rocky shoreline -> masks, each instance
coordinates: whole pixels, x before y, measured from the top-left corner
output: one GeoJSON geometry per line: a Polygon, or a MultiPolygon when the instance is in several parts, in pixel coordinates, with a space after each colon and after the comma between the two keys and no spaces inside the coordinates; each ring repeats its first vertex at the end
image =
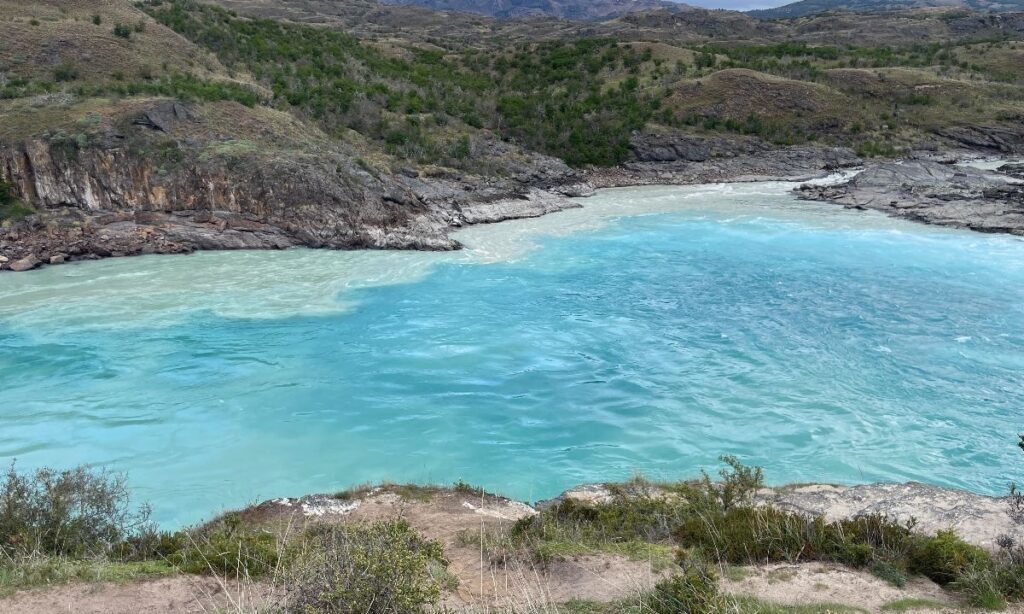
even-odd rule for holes
{"type": "Polygon", "coordinates": [[[1024,184],[1021,164],[1006,164],[992,171],[925,160],[873,163],[846,182],[832,185],[801,184],[795,191],[799,199],[836,203],[852,209],[871,209],[897,217],[925,223],[991,233],[1004,233],[1024,237],[1024,184]]]}
{"type": "MultiPolygon", "coordinates": [[[[763,488],[756,493],[755,503],[814,517],[820,516],[831,521],[878,514],[902,523],[913,522],[915,530],[928,534],[951,529],[967,542],[995,552],[1000,539],[1009,536],[1019,543],[1024,539],[1024,528],[1009,516],[1008,498],[987,496],[951,488],[938,487],[915,482],[901,483],[880,483],[846,486],[816,483],[797,484],[763,488]]],[[[632,496],[665,497],[656,483],[640,484],[585,484],[567,490],[557,497],[531,504],[494,494],[479,494],[466,508],[477,515],[512,522],[538,514],[542,510],[566,500],[587,504],[608,504],[626,489],[632,496]]],[[[249,508],[243,513],[274,517],[296,514],[306,517],[337,520],[357,513],[361,508],[378,504],[379,500],[398,501],[405,490],[428,488],[386,485],[361,489],[343,497],[329,493],[271,499],[249,508]]]]}
{"type": "MultiPolygon", "coordinates": [[[[399,169],[396,173],[373,170],[349,151],[325,149],[285,158],[252,154],[242,158],[193,156],[168,168],[152,158],[151,132],[186,137],[199,121],[194,110],[178,103],[162,102],[145,108],[126,126],[112,128],[85,147],[38,139],[0,147],[0,178],[10,183],[13,197],[31,207],[30,215],[0,223],[0,271],[27,271],[43,265],[130,255],[188,253],[199,250],[273,249],[292,248],[453,250],[462,247],[448,232],[461,226],[539,216],[580,205],[569,198],[587,196],[600,188],[660,184],[681,185],[724,182],[805,181],[865,165],[851,149],[816,146],[776,147],[756,139],[687,136],[678,133],[633,135],[630,161],[613,168],[575,170],[556,158],[521,150],[497,141],[486,144],[485,155],[506,165],[501,176],[461,173],[447,169],[399,169]]],[[[796,192],[800,199],[825,201],[859,209],[873,209],[920,222],[1024,235],[1024,169],[1010,164],[1000,173],[951,165],[971,153],[957,150],[900,162],[871,163],[848,182],[837,185],[801,185],[796,192]]]]}

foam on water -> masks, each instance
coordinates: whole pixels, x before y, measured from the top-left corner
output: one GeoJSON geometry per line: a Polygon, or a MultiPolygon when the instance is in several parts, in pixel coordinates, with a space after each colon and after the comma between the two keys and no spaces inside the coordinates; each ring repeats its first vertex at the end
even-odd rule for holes
{"type": "Polygon", "coordinates": [[[130,481],[168,524],[195,521],[223,508],[265,498],[329,490],[372,480],[450,482],[462,478],[527,500],[549,496],[574,483],[627,477],[637,469],[658,477],[687,476],[725,452],[765,466],[771,480],[869,481],[914,479],[988,492],[1001,492],[1018,460],[1014,442],[1024,395],[1024,243],[1012,238],[946,230],[794,199],[786,182],[605,190],[575,209],[535,219],[463,229],[457,237],[469,247],[456,253],[290,251],[218,253],[107,260],[0,277],[0,459],[17,457],[25,466],[97,463],[129,470],[130,481]]]}

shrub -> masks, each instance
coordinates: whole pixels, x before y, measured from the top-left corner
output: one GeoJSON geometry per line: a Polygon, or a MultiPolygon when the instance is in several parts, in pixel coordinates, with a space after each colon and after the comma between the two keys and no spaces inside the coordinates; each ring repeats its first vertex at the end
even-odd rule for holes
{"type": "Polygon", "coordinates": [[[400,614],[419,612],[439,601],[441,587],[447,580],[447,561],[443,558],[441,544],[425,539],[403,521],[389,521],[366,525],[332,526],[324,525],[312,528],[307,534],[306,551],[299,555],[289,571],[288,584],[291,588],[286,611],[304,614],[372,614],[379,613],[400,614]]]}
{"type": "Polygon", "coordinates": [[[54,80],[58,82],[64,82],[76,80],[79,76],[78,70],[74,65],[66,63],[59,66],[53,70],[54,80]]]}
{"type": "Polygon", "coordinates": [[[102,21],[102,17],[98,14],[94,14],[92,17],[92,23],[95,25],[101,25],[102,21]]]}
{"type": "Polygon", "coordinates": [[[39,552],[49,554],[82,556],[105,554],[116,544],[128,538],[151,530],[148,507],[131,508],[124,475],[83,467],[59,472],[45,467],[27,475],[19,473],[12,462],[0,487],[0,549],[16,552],[39,552]]]}
{"type": "Polygon", "coordinates": [[[114,27],[112,31],[115,36],[126,39],[130,39],[132,31],[130,27],[121,23],[117,23],[114,27]]]}
{"type": "Polygon", "coordinates": [[[726,611],[728,603],[718,587],[716,574],[702,562],[684,562],[682,573],[661,581],[654,588],[649,597],[650,610],[657,614],[677,614],[682,613],[709,614],[726,611]]]}
{"type": "Polygon", "coordinates": [[[170,563],[188,573],[215,573],[237,578],[254,578],[268,575],[276,570],[282,559],[282,553],[274,533],[248,527],[236,513],[230,513],[215,521],[191,531],[163,535],[156,539],[150,555],[156,558],[164,557],[170,563]]]}
{"type": "Polygon", "coordinates": [[[980,570],[990,566],[990,561],[986,552],[979,547],[966,543],[956,535],[953,530],[939,531],[935,536],[917,538],[909,555],[908,568],[913,573],[920,573],[940,584],[947,584],[956,580],[961,573],[968,569],[980,570]]]}
{"type": "Polygon", "coordinates": [[[901,588],[905,586],[907,579],[904,571],[889,561],[878,560],[869,565],[869,572],[873,575],[883,580],[896,587],[901,588]]]}
{"type": "Polygon", "coordinates": [[[1000,589],[998,575],[988,566],[981,567],[969,567],[962,570],[952,584],[953,588],[963,594],[968,604],[975,607],[987,610],[1003,610],[1006,606],[1006,599],[1000,589]]]}
{"type": "Polygon", "coordinates": [[[856,567],[864,567],[879,559],[901,560],[911,538],[910,526],[898,524],[882,516],[871,516],[828,523],[821,517],[808,517],[768,507],[737,507],[721,514],[699,514],[686,519],[674,534],[683,546],[698,548],[709,556],[735,564],[781,561],[814,560],[832,561],[856,567]]]}
{"type": "Polygon", "coordinates": [[[512,536],[522,540],[528,537],[541,540],[564,540],[597,543],[612,541],[622,542],[631,540],[660,541],[670,537],[673,530],[682,519],[685,512],[684,507],[680,502],[643,495],[620,495],[610,503],[598,505],[580,503],[572,499],[567,499],[533,517],[522,519],[513,526],[512,536]]]}
{"type": "Polygon", "coordinates": [[[719,459],[728,466],[718,472],[719,479],[717,483],[703,470],[701,479],[694,483],[681,485],[676,489],[694,508],[705,511],[727,511],[739,505],[750,505],[757,491],[763,487],[763,470],[759,467],[745,467],[735,456],[725,455],[719,459]]]}
{"type": "Polygon", "coordinates": [[[0,205],[7,205],[14,202],[14,186],[7,180],[0,178],[0,205]]]}

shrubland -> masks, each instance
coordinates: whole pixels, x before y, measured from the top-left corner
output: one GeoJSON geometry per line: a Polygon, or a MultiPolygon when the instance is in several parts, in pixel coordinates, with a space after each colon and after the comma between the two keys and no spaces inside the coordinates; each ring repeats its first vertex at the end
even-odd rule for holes
{"type": "MultiPolygon", "coordinates": [[[[733,565],[819,561],[865,570],[898,587],[919,574],[943,586],[967,605],[995,610],[1024,598],[1024,548],[1005,537],[993,553],[965,542],[950,530],[929,535],[914,531],[914,525],[875,515],[831,521],[778,509],[759,502],[755,495],[763,485],[763,473],[724,456],[726,467],[717,476],[672,483],[654,483],[641,478],[610,486],[611,498],[594,504],[565,498],[508,527],[458,536],[460,544],[476,544],[492,564],[509,565],[513,560],[543,567],[560,558],[602,551],[650,562],[663,579],[652,589],[618,604],[570,603],[578,612],[772,612],[771,605],[723,594],[717,578],[733,565]]],[[[47,469],[21,473],[12,464],[0,489],[0,591],[71,581],[124,581],[169,574],[205,574],[278,586],[283,594],[280,607],[287,612],[420,612],[439,603],[442,595],[457,586],[440,543],[426,538],[402,519],[342,524],[315,522],[298,525],[269,522],[245,511],[228,513],[208,523],[176,531],[162,531],[150,522],[148,507],[131,505],[122,475],[84,468],[60,472],[47,469]]],[[[389,491],[429,505],[424,488],[391,486],[389,491]]],[[[365,496],[354,490],[347,498],[365,496]]]]}
{"type": "Polygon", "coordinates": [[[630,159],[630,141],[638,131],[672,131],[699,135],[755,137],[782,146],[807,143],[849,146],[865,157],[898,155],[952,126],[1007,126],[1024,114],[1024,77],[1018,41],[962,39],[893,42],[883,46],[816,44],[796,40],[770,41],[643,42],[602,35],[606,28],[579,29],[547,41],[519,35],[482,40],[479,44],[451,43],[400,31],[387,38],[360,38],[340,28],[243,14],[194,0],[147,0],[117,11],[57,14],[37,28],[19,26],[11,36],[24,38],[26,50],[46,31],[75,28],[110,61],[86,62],[63,56],[44,72],[16,60],[1,65],[0,98],[25,99],[69,94],[80,99],[156,96],[203,102],[229,101],[286,112],[337,140],[358,141],[396,160],[487,172],[475,143],[497,138],[563,159],[573,166],[612,166],[630,159]],[[169,62],[154,52],[172,42],[169,62]]]}

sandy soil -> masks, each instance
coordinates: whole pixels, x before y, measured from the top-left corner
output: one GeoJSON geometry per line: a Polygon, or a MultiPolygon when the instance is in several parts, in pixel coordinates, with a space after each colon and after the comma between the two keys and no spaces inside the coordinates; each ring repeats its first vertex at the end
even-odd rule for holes
{"type": "Polygon", "coordinates": [[[7,614],[137,614],[141,613],[166,614],[202,614],[216,612],[248,612],[273,603],[273,596],[267,586],[240,586],[236,583],[224,582],[214,578],[185,575],[126,584],[73,584],[20,592],[0,600],[0,612],[7,614]]]}
{"type": "Polygon", "coordinates": [[[903,599],[921,599],[945,605],[947,610],[954,610],[958,608],[947,592],[926,578],[912,578],[904,588],[897,588],[865,572],[852,570],[836,565],[817,563],[775,564],[762,566],[737,568],[726,573],[722,581],[723,590],[731,594],[753,596],[763,600],[783,604],[839,603],[853,605],[871,612],[881,612],[882,605],[903,599]]]}

